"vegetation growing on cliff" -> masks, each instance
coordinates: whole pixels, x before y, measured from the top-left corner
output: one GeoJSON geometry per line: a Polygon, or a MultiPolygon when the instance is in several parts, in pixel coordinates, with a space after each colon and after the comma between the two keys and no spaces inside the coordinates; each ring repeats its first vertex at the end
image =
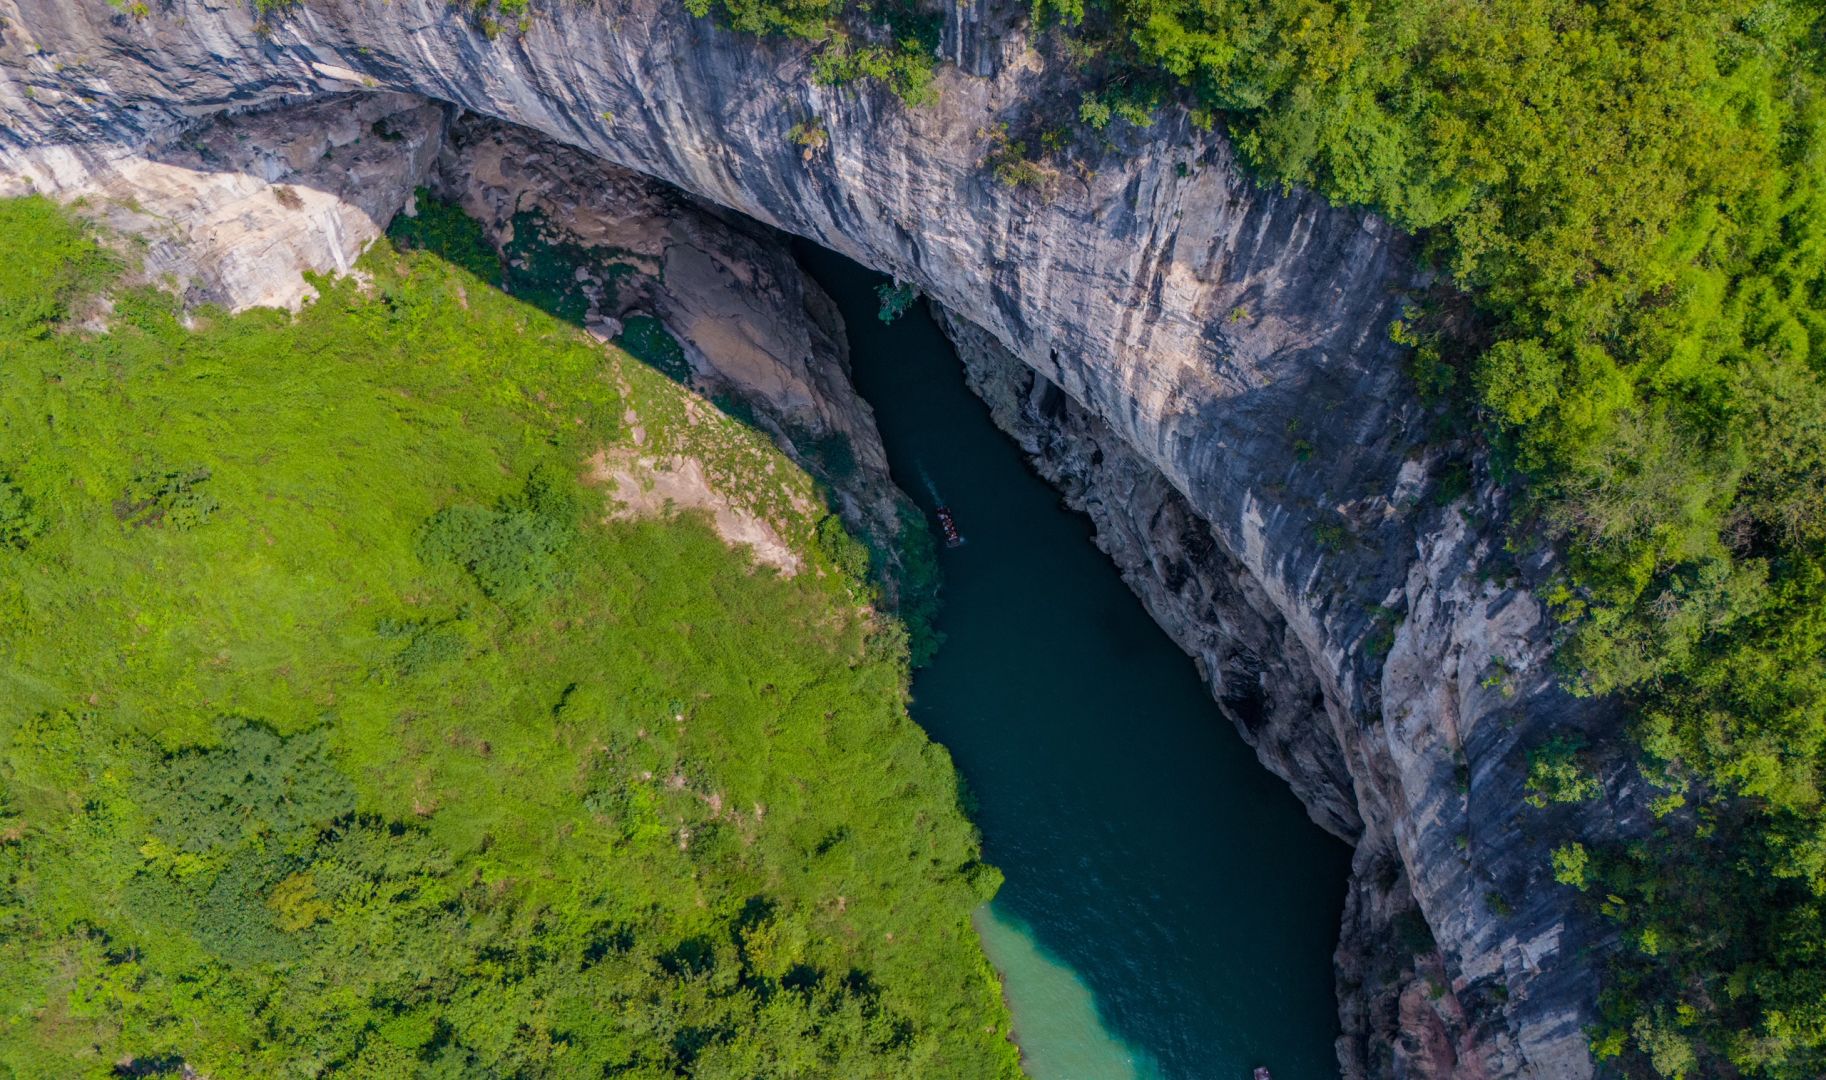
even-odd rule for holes
{"type": "MultiPolygon", "coordinates": [[[[1014,1076],[1005,1014],[967,918],[997,880],[981,863],[948,760],[906,718],[904,639],[856,601],[864,592],[820,513],[784,525],[810,566],[790,579],[757,567],[695,519],[604,521],[606,496],[585,462],[631,442],[623,416],[634,409],[650,447],[693,414],[680,387],[436,257],[377,247],[357,279],[326,280],[303,313],[203,314],[186,330],[162,293],[114,286],[106,333],[71,329],[117,262],[43,200],[0,202],[0,841],[0,1074],[42,1078],[194,1069],[213,1078],[280,1076],[1014,1076]]],[[[771,488],[813,489],[765,440],[700,408],[688,437],[730,449],[718,469],[761,460],[771,488]]]]}
{"type": "MultiPolygon", "coordinates": [[[[1546,525],[1568,547],[1568,571],[1547,598],[1570,631],[1561,656],[1576,691],[1627,695],[1646,773],[1662,788],[1663,827],[1646,843],[1590,852],[1596,900],[1628,940],[1610,981],[1598,1053],[1666,1076],[1731,1067],[1768,1077],[1816,1077],[1826,1066],[1826,500],[1826,162],[1818,9],[1770,0],[1592,5],[1565,0],[1234,4],[1223,0],[1127,0],[1099,13],[1051,7],[1069,22],[1092,14],[1137,64],[1185,81],[1265,174],[1379,210],[1420,235],[1478,306],[1474,322],[1420,309],[1418,361],[1435,391],[1470,404],[1500,462],[1531,482],[1522,532],[1546,525]]],[[[1593,796],[1560,745],[1532,762],[1540,801],[1593,796]]]]}
{"type": "MultiPolygon", "coordinates": [[[[1036,0],[1032,13],[1101,84],[1084,92],[1078,121],[1098,131],[1184,93],[1201,121],[1222,124],[1261,175],[1375,209],[1423,237],[1432,256],[1469,295],[1417,306],[1397,333],[1415,348],[1417,381],[1474,415],[1499,467],[1528,480],[1519,533],[1549,532],[1568,550],[1567,571],[1547,598],[1567,627],[1566,680],[1579,693],[1624,695],[1663,827],[1648,843],[1580,855],[1580,874],[1631,943],[1613,972],[1599,1052],[1667,1076],[1732,1067],[1766,1077],[1814,1077],[1826,1069],[1826,418],[1826,154],[1820,8],[1793,0],[1638,0],[1596,5],[1570,0],[1265,0],[1036,0]]],[[[1536,763],[1541,803],[1591,794],[1563,755],[1536,763]]],[[[1024,145],[996,171],[1036,170],[1024,145]]]]}
{"type": "Polygon", "coordinates": [[[942,20],[913,0],[862,3],[840,0],[683,0],[686,10],[698,17],[713,15],[733,29],[756,34],[779,34],[816,45],[811,65],[817,80],[834,85],[867,80],[882,84],[911,106],[930,102],[942,20]]]}

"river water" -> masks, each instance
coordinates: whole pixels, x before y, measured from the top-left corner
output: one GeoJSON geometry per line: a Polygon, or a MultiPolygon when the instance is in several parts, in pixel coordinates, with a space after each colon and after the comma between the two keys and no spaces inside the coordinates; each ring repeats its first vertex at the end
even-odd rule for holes
{"type": "Polygon", "coordinates": [[[1007,875],[1000,895],[977,916],[985,948],[1003,977],[1027,1071],[1037,1080],[1247,1079],[1253,1066],[1268,1065],[1277,1080],[1335,1078],[1336,1017],[1331,965],[1348,868],[1348,849],[1312,824],[1285,785],[1266,771],[1213,703],[1190,661],[1151,620],[1092,540],[1088,519],[1067,510],[965,386],[956,354],[920,303],[890,326],[879,322],[874,287],[883,279],[832,253],[805,247],[800,258],[842,309],[849,328],[856,385],[875,410],[896,481],[931,513],[935,490],[954,511],[967,545],[942,552],[945,647],[914,679],[912,715],[950,751],[975,797],[986,857],[1007,875]]]}

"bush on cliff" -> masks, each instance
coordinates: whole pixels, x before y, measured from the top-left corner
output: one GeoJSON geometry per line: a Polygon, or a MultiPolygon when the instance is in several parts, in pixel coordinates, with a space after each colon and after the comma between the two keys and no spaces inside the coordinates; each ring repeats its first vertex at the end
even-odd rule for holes
{"type": "Polygon", "coordinates": [[[868,80],[886,87],[910,106],[930,102],[942,20],[913,0],[891,0],[865,4],[836,0],[683,0],[685,9],[697,17],[713,16],[735,30],[758,34],[778,34],[808,42],[816,47],[811,66],[818,81],[838,85],[868,80]]]}

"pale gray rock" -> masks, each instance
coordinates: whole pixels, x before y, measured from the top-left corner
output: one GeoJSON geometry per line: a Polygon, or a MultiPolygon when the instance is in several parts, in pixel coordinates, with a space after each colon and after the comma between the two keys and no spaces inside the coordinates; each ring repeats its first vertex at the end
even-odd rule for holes
{"type": "Polygon", "coordinates": [[[345,273],[400,209],[439,151],[448,109],[411,94],[373,93],[250,116],[227,113],[187,128],[170,130],[150,143],[42,142],[0,151],[0,195],[43,194],[66,200],[82,197],[84,212],[113,229],[145,240],[144,263],[149,277],[169,280],[191,304],[218,303],[235,310],[252,306],[296,307],[313,292],[299,270],[345,273]]]}
{"type": "Polygon", "coordinates": [[[949,13],[940,104],[912,111],[876,90],[815,85],[803,44],[758,42],[689,18],[671,1],[536,3],[527,30],[489,34],[441,0],[312,0],[258,26],[250,7],[227,0],[169,0],[138,21],[97,0],[0,0],[0,175],[29,176],[55,158],[132,155],[214,114],[346,94],[407,92],[528,127],[592,155],[833,248],[918,286],[947,312],[979,389],[1044,470],[1097,522],[1100,539],[1152,611],[1197,660],[1221,706],[1324,826],[1358,844],[1340,951],[1341,1067],[1348,1076],[1583,1077],[1593,1071],[1581,1028],[1593,1017],[1597,931],[1548,875],[1548,852],[1574,812],[1603,834],[1607,803],[1550,817],[1522,806],[1527,750],[1550,730],[1604,726],[1604,710],[1561,693],[1546,667],[1553,629],[1527,588],[1550,568],[1502,552],[1500,496],[1487,487],[1449,507],[1433,506],[1444,459],[1387,333],[1405,298],[1428,284],[1404,238],[1375,217],[1255,186],[1223,141],[1174,119],[1081,150],[1083,164],[1034,189],[1001,186],[982,165],[1000,124],[1018,132],[1038,101],[1071,101],[1070,72],[1051,69],[985,0],[967,0],[949,13]],[[788,132],[816,119],[828,143],[807,155],[788,132]]]}

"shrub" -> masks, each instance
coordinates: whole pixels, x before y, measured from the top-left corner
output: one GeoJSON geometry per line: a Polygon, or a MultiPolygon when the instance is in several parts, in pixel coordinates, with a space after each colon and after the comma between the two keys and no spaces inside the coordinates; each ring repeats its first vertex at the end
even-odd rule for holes
{"type": "Polygon", "coordinates": [[[1596,797],[1603,791],[1599,781],[1586,773],[1579,761],[1582,744],[1574,738],[1556,736],[1528,753],[1527,803],[1537,808],[1543,808],[1552,803],[1582,802],[1596,797]]]}
{"type": "Polygon", "coordinates": [[[884,283],[876,287],[879,300],[878,318],[884,323],[891,324],[905,314],[920,295],[917,286],[910,282],[901,282],[897,280],[891,284],[884,283]]]}
{"type": "Polygon", "coordinates": [[[1575,841],[1554,849],[1551,856],[1554,877],[1557,882],[1576,888],[1582,891],[1587,888],[1587,873],[1589,866],[1589,856],[1583,845],[1575,841]]]}
{"type": "Polygon", "coordinates": [[[470,217],[457,206],[434,198],[428,190],[421,187],[414,194],[415,215],[398,214],[388,227],[388,236],[402,248],[425,251],[467,271],[488,284],[499,286],[502,278],[502,265],[499,255],[487,238],[481,224],[470,217]]]}
{"type": "Polygon", "coordinates": [[[429,562],[451,562],[465,569],[485,595],[503,603],[524,604],[555,587],[563,577],[563,558],[575,534],[578,507],[569,480],[546,471],[534,472],[519,495],[499,501],[492,509],[463,504],[442,510],[425,525],[419,541],[421,556],[429,562]]]}
{"type": "Polygon", "coordinates": [[[690,366],[682,346],[659,319],[646,315],[634,315],[625,320],[622,333],[614,340],[617,346],[677,382],[686,383],[690,380],[690,366]]]}
{"type": "Polygon", "coordinates": [[[212,475],[210,469],[203,466],[175,469],[154,466],[136,471],[115,507],[116,516],[125,523],[137,526],[166,526],[179,530],[194,528],[206,522],[220,506],[206,486],[212,475]]]}
{"type": "Polygon", "coordinates": [[[854,582],[867,581],[870,567],[870,556],[867,547],[850,535],[838,517],[834,514],[825,516],[818,524],[815,535],[818,548],[828,563],[854,582]]]}
{"type": "Polygon", "coordinates": [[[829,136],[822,120],[816,116],[796,124],[788,131],[788,140],[793,144],[802,148],[804,160],[810,161],[816,153],[826,148],[829,142],[829,136]]]}
{"type": "Polygon", "coordinates": [[[34,502],[8,477],[0,474],[0,548],[8,547],[22,551],[43,529],[44,524],[37,512],[34,502]]]}

